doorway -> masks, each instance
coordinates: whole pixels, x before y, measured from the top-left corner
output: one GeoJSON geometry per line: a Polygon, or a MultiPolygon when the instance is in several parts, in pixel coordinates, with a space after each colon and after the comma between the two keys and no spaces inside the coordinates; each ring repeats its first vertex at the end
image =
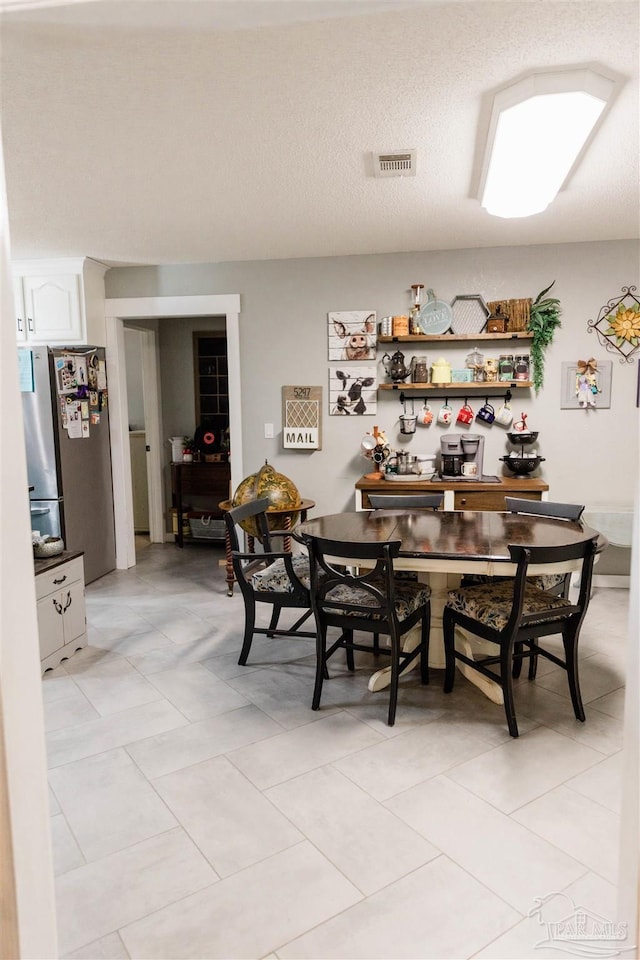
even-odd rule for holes
{"type": "Polygon", "coordinates": [[[149,507],[148,447],[145,422],[144,391],[144,378],[142,357],[143,345],[143,332],[127,321],[124,330],[126,350],[126,375],[128,410],[129,441],[131,464],[131,477],[133,504],[133,515],[136,555],[152,542],[159,542],[163,531],[152,530],[151,517],[149,507]]]}
{"type": "MultiPolygon", "coordinates": [[[[110,372],[110,389],[109,393],[116,536],[116,565],[118,569],[126,569],[136,564],[133,510],[126,373],[125,324],[137,320],[215,316],[224,316],[227,340],[229,411],[230,434],[232,439],[230,456],[231,488],[235,489],[243,476],[240,362],[239,335],[240,297],[235,294],[227,295],[107,299],[105,305],[107,340],[107,362],[110,372]]],[[[149,446],[148,461],[150,526],[154,523],[152,517],[160,518],[159,528],[164,531],[163,521],[161,411],[157,339],[153,330],[142,329],[145,340],[142,352],[145,388],[145,431],[149,446]]]]}

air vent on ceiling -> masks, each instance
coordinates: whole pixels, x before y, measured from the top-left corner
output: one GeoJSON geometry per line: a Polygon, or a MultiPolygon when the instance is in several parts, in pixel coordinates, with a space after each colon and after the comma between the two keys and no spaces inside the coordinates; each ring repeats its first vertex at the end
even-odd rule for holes
{"type": "Polygon", "coordinates": [[[392,153],[372,153],[374,176],[379,177],[400,177],[415,176],[416,172],[416,150],[405,150],[392,153]]]}

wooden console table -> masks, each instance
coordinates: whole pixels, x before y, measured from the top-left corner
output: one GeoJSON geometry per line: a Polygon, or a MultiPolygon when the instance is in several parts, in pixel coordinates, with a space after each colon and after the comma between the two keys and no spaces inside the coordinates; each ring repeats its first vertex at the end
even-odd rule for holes
{"type": "MultiPolygon", "coordinates": [[[[278,518],[277,530],[290,530],[299,516],[302,523],[307,519],[307,512],[315,506],[315,501],[308,499],[302,498],[298,507],[294,508],[289,507],[281,509],[268,508],[268,515],[278,518]]],[[[229,539],[228,532],[225,533],[226,567],[227,596],[233,596],[234,579],[231,545],[229,539]]],[[[223,514],[227,512],[233,507],[231,500],[223,500],[218,505],[223,514]]],[[[255,538],[246,533],[247,551],[253,553],[255,549],[255,538]]],[[[284,536],[283,541],[283,552],[291,552],[291,538],[284,536]]]]}
{"type": "MultiPolygon", "coordinates": [[[[228,462],[219,462],[175,462],[171,463],[172,495],[173,504],[177,514],[177,527],[175,541],[180,548],[184,546],[183,528],[184,502],[185,494],[198,499],[203,506],[199,507],[194,504],[194,508],[220,521],[222,513],[218,505],[221,499],[229,496],[230,467],[228,462]]],[[[222,542],[225,533],[221,530],[219,538],[210,538],[216,542],[222,542]]],[[[203,537],[199,542],[205,542],[203,537]]]]}
{"type": "Polygon", "coordinates": [[[356,510],[371,510],[368,493],[382,493],[395,496],[429,492],[444,493],[443,509],[447,511],[458,510],[505,511],[505,496],[536,500],[547,499],[549,484],[538,478],[501,477],[498,482],[430,480],[421,480],[417,474],[415,480],[396,482],[380,479],[372,480],[364,476],[355,483],[356,510]]]}

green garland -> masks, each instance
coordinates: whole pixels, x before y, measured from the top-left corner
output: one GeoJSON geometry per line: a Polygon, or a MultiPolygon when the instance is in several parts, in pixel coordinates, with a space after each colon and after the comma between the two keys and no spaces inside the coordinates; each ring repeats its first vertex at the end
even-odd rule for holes
{"type": "Polygon", "coordinates": [[[536,393],[542,388],[544,380],[544,351],[552,342],[556,328],[561,325],[560,314],[560,300],[546,296],[556,282],[554,280],[551,285],[539,293],[533,302],[531,307],[528,328],[533,335],[531,347],[531,359],[533,367],[533,382],[536,393]]]}

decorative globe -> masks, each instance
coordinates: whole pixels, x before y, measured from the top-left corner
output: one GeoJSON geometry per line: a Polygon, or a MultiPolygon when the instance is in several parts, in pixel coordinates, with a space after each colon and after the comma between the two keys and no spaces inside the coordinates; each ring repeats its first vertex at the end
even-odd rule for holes
{"type": "MultiPolygon", "coordinates": [[[[266,461],[257,473],[250,475],[241,481],[233,496],[232,505],[236,507],[257,499],[267,498],[270,502],[266,512],[287,510],[291,507],[291,512],[284,515],[280,513],[272,517],[267,516],[269,529],[284,529],[287,519],[293,527],[298,520],[301,499],[298,489],[289,478],[278,472],[266,461]]],[[[240,524],[247,534],[261,540],[255,518],[248,518],[240,524]]]]}

